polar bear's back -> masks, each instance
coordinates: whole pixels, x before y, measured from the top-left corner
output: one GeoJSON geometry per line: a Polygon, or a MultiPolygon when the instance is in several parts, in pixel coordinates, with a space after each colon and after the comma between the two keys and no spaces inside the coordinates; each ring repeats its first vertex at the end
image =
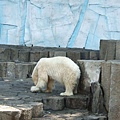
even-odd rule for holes
{"type": "Polygon", "coordinates": [[[49,76],[53,78],[54,79],[58,80],[59,82],[63,79],[67,79],[66,78],[70,79],[71,76],[71,80],[73,76],[75,76],[77,80],[78,78],[79,80],[80,75],[80,71],[78,65],[76,64],[70,59],[66,57],[54,57],[50,58],[44,58],[40,59],[40,61],[38,63],[38,67],[42,69],[40,70],[43,70],[43,66],[49,76]]]}
{"type": "Polygon", "coordinates": [[[40,59],[39,63],[40,61],[42,65],[43,64],[47,64],[44,66],[48,66],[46,65],[53,67],[51,68],[56,67],[64,67],[62,66],[70,68],[74,70],[78,70],[79,68],[77,64],[73,62],[70,58],[66,57],[58,56],[58,57],[44,58],[40,59]]]}

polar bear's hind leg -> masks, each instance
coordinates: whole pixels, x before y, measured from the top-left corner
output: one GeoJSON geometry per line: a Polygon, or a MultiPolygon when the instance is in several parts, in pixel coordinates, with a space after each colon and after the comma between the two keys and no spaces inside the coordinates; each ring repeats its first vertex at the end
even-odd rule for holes
{"type": "Polygon", "coordinates": [[[49,77],[48,76],[48,80],[47,87],[45,92],[50,93],[48,92],[52,92],[54,81],[54,80],[49,77]]]}

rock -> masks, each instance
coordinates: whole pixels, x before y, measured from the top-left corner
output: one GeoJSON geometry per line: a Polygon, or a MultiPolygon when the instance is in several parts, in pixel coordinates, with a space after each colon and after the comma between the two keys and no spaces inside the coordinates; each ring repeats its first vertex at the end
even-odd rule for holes
{"type": "Polygon", "coordinates": [[[120,62],[114,61],[112,61],[111,66],[111,78],[110,93],[109,108],[108,119],[111,120],[119,120],[120,118],[120,62]]]}
{"type": "Polygon", "coordinates": [[[102,115],[90,115],[86,117],[84,117],[84,120],[107,120],[107,117],[102,115]]]}
{"type": "Polygon", "coordinates": [[[31,106],[28,104],[20,104],[22,105],[18,105],[17,108],[22,111],[21,114],[20,119],[18,120],[31,120],[32,118],[32,106],[31,106]]]}
{"type": "Polygon", "coordinates": [[[89,100],[88,102],[88,96],[74,95],[75,96],[66,97],[65,99],[66,107],[69,108],[75,109],[79,109],[84,110],[82,109],[87,109],[88,105],[89,100]]]}
{"type": "Polygon", "coordinates": [[[15,78],[15,63],[13,62],[7,62],[7,72],[6,77],[13,78],[15,78]]]}
{"type": "Polygon", "coordinates": [[[31,62],[27,63],[16,63],[15,66],[16,66],[15,69],[15,78],[26,78],[31,77],[31,75],[35,65],[36,65],[36,62],[31,62]]]}
{"type": "Polygon", "coordinates": [[[29,62],[29,53],[30,55],[29,51],[25,50],[21,50],[19,51],[18,52],[18,60],[24,62],[29,62]]]}
{"type": "Polygon", "coordinates": [[[32,109],[32,116],[33,118],[37,118],[43,116],[43,103],[39,102],[41,103],[35,102],[30,102],[30,104],[33,108],[32,109]]]}
{"type": "Polygon", "coordinates": [[[81,74],[80,85],[79,87],[82,87],[78,89],[82,89],[89,93],[90,93],[90,89],[91,83],[98,82],[99,82],[100,78],[101,66],[102,62],[105,62],[101,60],[78,60],[77,62],[81,70],[81,74]]]}
{"type": "Polygon", "coordinates": [[[27,78],[28,70],[28,66],[22,63],[16,63],[15,72],[15,78],[27,78]]]}
{"type": "Polygon", "coordinates": [[[110,82],[111,74],[111,61],[105,61],[107,62],[103,62],[102,65],[101,81],[101,86],[104,92],[104,99],[106,110],[109,111],[109,106],[110,92],[110,88],[111,80],[110,82]]]}
{"type": "Polygon", "coordinates": [[[117,40],[101,40],[100,43],[100,59],[103,60],[113,60],[117,58],[115,58],[116,56],[116,44],[117,40]]]}
{"type": "Polygon", "coordinates": [[[73,60],[75,62],[77,62],[78,59],[80,59],[80,52],[68,51],[66,54],[66,56],[73,60]]]}
{"type": "Polygon", "coordinates": [[[5,62],[0,62],[0,77],[6,77],[7,71],[7,63],[5,62]]]}
{"type": "Polygon", "coordinates": [[[99,56],[99,51],[90,51],[90,60],[98,60],[99,56]]]}
{"type": "Polygon", "coordinates": [[[92,83],[91,86],[91,106],[90,104],[91,108],[91,112],[93,113],[102,114],[100,113],[106,114],[107,112],[104,106],[103,92],[101,88],[100,83],[96,82],[94,83],[92,83]]]}
{"type": "Polygon", "coordinates": [[[40,51],[30,51],[30,61],[33,62],[38,62],[40,58],[40,51]]]}
{"type": "Polygon", "coordinates": [[[66,52],[64,51],[55,51],[54,54],[54,56],[66,56],[66,52]]]}
{"type": "Polygon", "coordinates": [[[49,109],[54,110],[61,110],[65,107],[64,98],[62,97],[58,97],[55,96],[46,98],[43,99],[44,109],[49,110],[49,109]]]}
{"type": "Polygon", "coordinates": [[[17,109],[13,107],[8,106],[0,105],[0,120],[19,120],[21,115],[21,110],[17,109]]]}

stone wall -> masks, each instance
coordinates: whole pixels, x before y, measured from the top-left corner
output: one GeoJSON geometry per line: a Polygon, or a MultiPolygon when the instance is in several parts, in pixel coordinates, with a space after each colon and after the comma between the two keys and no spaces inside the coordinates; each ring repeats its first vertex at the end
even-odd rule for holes
{"type": "Polygon", "coordinates": [[[49,48],[45,47],[32,47],[20,46],[8,45],[10,46],[4,45],[0,45],[0,61],[5,61],[3,62],[7,61],[22,62],[37,62],[40,58],[45,57],[62,56],[66,56],[72,59],[72,60],[76,62],[79,59],[92,59],[96,60],[99,59],[99,51],[97,50],[90,50],[75,48],[55,48],[47,47],[49,48]]]}
{"type": "Polygon", "coordinates": [[[36,63],[40,58],[45,57],[62,56],[66,56],[70,58],[74,61],[77,62],[78,59],[92,59],[96,60],[99,59],[99,51],[95,50],[89,50],[74,48],[75,49],[65,48],[56,48],[34,47],[18,46],[10,45],[0,45],[0,77],[4,77],[19,78],[27,78],[31,76],[32,72],[33,69],[36,64],[36,63]]]}

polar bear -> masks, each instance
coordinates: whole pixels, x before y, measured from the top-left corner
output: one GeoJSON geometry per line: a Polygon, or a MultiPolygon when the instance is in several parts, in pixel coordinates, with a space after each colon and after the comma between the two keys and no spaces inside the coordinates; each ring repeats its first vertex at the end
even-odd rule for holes
{"type": "Polygon", "coordinates": [[[36,86],[32,86],[31,88],[31,92],[35,92],[40,90],[42,88],[46,86],[46,88],[47,88],[45,92],[52,92],[53,85],[54,81],[55,80],[64,85],[65,87],[65,92],[64,92],[59,95],[64,96],[69,96],[73,95],[73,91],[75,93],[77,93],[77,88],[80,76],[81,73],[79,68],[77,64],[73,62],[70,58],[66,57],[59,56],[57,57],[45,58],[41,58],[38,62],[33,71],[32,76],[33,81],[36,86]]]}

